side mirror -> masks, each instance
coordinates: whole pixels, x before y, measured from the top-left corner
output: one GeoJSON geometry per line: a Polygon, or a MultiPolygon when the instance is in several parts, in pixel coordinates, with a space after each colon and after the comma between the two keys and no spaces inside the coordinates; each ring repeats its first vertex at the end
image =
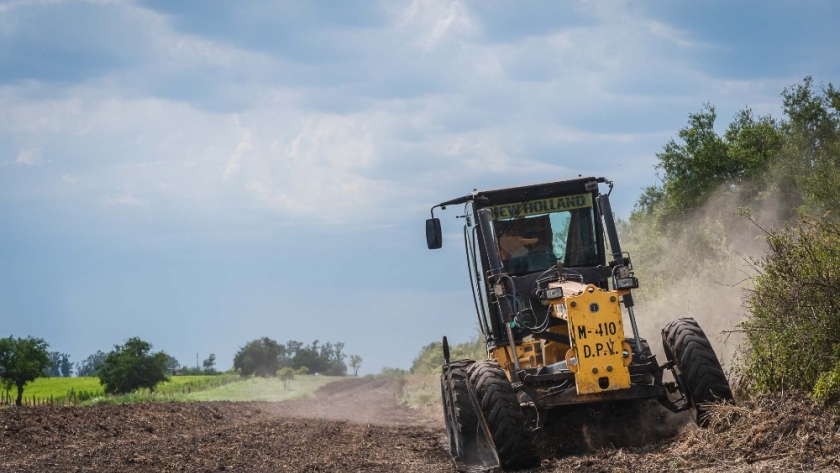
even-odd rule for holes
{"type": "Polygon", "coordinates": [[[440,220],[437,218],[426,219],[426,233],[427,245],[429,249],[438,249],[442,247],[442,234],[440,220]]]}

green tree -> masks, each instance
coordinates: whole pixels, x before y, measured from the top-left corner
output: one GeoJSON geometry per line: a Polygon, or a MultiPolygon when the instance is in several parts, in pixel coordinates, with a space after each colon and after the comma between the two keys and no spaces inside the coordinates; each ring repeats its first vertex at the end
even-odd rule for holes
{"type": "Polygon", "coordinates": [[[787,197],[793,195],[814,214],[820,214],[824,211],[837,209],[840,204],[840,198],[837,189],[840,184],[840,92],[830,83],[826,86],[815,86],[811,77],[806,77],[802,83],[786,88],[782,94],[784,110],[787,119],[782,122],[781,128],[785,136],[785,144],[779,157],[776,173],[780,191],[787,197]]]}
{"type": "Polygon", "coordinates": [[[354,374],[354,376],[358,376],[358,371],[361,366],[363,360],[362,359],[359,355],[351,355],[349,359],[349,365],[352,370],[353,370],[354,374]]]}
{"type": "Polygon", "coordinates": [[[49,354],[50,360],[50,365],[47,370],[49,377],[68,377],[72,376],[72,364],[69,360],[70,355],[57,352],[52,352],[49,354]]]}
{"type": "Polygon", "coordinates": [[[296,341],[290,340],[286,345],[287,349],[285,353],[281,358],[281,366],[291,366],[294,370],[306,365],[313,373],[318,373],[333,376],[341,376],[346,375],[347,370],[347,366],[344,361],[348,357],[343,352],[344,344],[340,342],[334,344],[330,342],[322,344],[317,340],[314,341],[308,346],[296,341]]]}
{"type": "Polygon", "coordinates": [[[816,86],[809,75],[801,83],[785,88],[782,93],[784,116],[779,120],[766,116],[756,117],[749,108],[739,111],[722,136],[716,133],[714,127],[717,116],[712,105],[706,104],[700,112],[690,114],[688,124],[678,132],[678,140],[670,140],[656,156],[658,161],[656,165],[660,184],[646,188],[638,200],[631,221],[652,217],[660,230],[681,228],[684,219],[705,203],[715,191],[727,193],[738,199],[732,203],[732,209],[740,205],[749,206],[769,196],[783,196],[782,217],[788,219],[802,213],[818,214],[840,207],[840,194],[836,190],[840,185],[840,91],[831,84],[816,86]]]}
{"type": "Polygon", "coordinates": [[[108,353],[96,372],[107,394],[124,394],[140,388],[147,388],[152,392],[157,384],[168,379],[166,375],[168,356],[165,352],[151,353],[152,345],[136,337],[132,337],[123,345],[115,345],[114,350],[108,353]]]}
{"type": "Polygon", "coordinates": [[[234,359],[234,369],[239,372],[241,376],[245,376],[254,375],[264,377],[269,377],[275,374],[280,367],[280,361],[281,357],[285,357],[286,351],[285,346],[267,337],[263,337],[249,342],[236,353],[234,359]]]}
{"type": "Polygon", "coordinates": [[[284,389],[288,388],[287,387],[287,382],[294,379],[295,374],[295,370],[290,367],[286,367],[279,369],[275,374],[283,381],[284,389]]]}
{"type": "Polygon", "coordinates": [[[770,116],[755,117],[749,108],[739,111],[723,136],[718,135],[714,128],[717,117],[714,106],[707,103],[700,112],[689,114],[689,124],[678,132],[679,141],[671,139],[656,156],[658,161],[656,167],[661,184],[644,189],[636,205],[635,213],[655,217],[658,223],[672,224],[679,222],[705,203],[715,190],[723,189],[734,195],[765,170],[772,159],[780,151],[783,141],[779,123],[770,116]]]}
{"type": "Polygon", "coordinates": [[[96,353],[89,355],[86,359],[79,363],[77,363],[77,376],[84,377],[95,376],[98,368],[104,360],[107,355],[99,349],[96,353]]]}
{"type": "Polygon", "coordinates": [[[9,389],[14,385],[17,389],[17,397],[15,402],[17,406],[21,405],[25,385],[38,378],[47,376],[46,370],[50,367],[50,356],[47,350],[48,345],[43,339],[30,337],[22,338],[11,337],[0,339],[0,379],[5,387],[9,389]]]}
{"type": "Polygon", "coordinates": [[[216,358],[215,354],[210,354],[209,357],[202,362],[204,374],[216,374],[217,372],[215,368],[216,358]]]}
{"type": "Polygon", "coordinates": [[[173,375],[180,369],[180,364],[178,360],[174,357],[170,355],[167,355],[166,368],[167,374],[173,375]]]}
{"type": "Polygon", "coordinates": [[[71,377],[73,374],[73,364],[70,360],[70,356],[67,354],[63,354],[61,359],[60,364],[59,370],[62,377],[71,377]]]}

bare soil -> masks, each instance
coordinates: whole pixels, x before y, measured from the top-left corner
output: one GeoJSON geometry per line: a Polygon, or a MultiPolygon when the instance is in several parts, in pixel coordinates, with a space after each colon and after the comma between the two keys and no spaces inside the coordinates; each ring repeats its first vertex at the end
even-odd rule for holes
{"type": "MultiPolygon", "coordinates": [[[[313,398],[279,403],[256,402],[150,403],[96,406],[84,408],[60,407],[13,408],[0,410],[0,472],[199,472],[456,472],[445,450],[446,440],[439,409],[411,409],[396,402],[394,381],[352,378],[323,386],[313,398]]],[[[534,472],[599,471],[840,471],[840,415],[795,396],[771,397],[737,406],[715,408],[710,428],[699,430],[681,418],[647,406],[626,406],[618,410],[582,410],[563,415],[539,440],[546,461],[534,472]]]]}

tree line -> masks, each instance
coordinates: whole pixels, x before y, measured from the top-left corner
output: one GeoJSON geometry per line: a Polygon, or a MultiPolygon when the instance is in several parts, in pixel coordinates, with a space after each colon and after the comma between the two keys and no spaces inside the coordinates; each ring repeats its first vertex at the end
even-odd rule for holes
{"type": "MultiPolygon", "coordinates": [[[[158,384],[169,380],[169,375],[209,375],[218,374],[215,354],[210,354],[202,363],[201,367],[181,366],[178,360],[163,351],[152,352],[152,344],[137,337],[131,337],[123,345],[114,345],[114,349],[106,353],[100,350],[76,365],[76,375],[81,376],[97,376],[106,394],[124,394],[140,389],[148,389],[153,392],[158,384]]],[[[281,377],[285,384],[290,378],[290,373],[312,373],[336,376],[346,376],[348,368],[343,343],[321,343],[317,340],[308,345],[292,340],[283,345],[265,336],[248,343],[238,351],[235,357],[233,370],[243,376],[270,376],[279,375],[278,370],[287,369],[281,377]]],[[[0,339],[0,382],[6,390],[16,389],[16,405],[21,406],[25,385],[41,377],[70,377],[74,369],[67,354],[48,351],[49,345],[42,339],[34,337],[10,337],[0,339]]],[[[363,359],[353,354],[350,358],[350,366],[356,376],[363,359]]]]}
{"type": "MultiPolygon", "coordinates": [[[[249,342],[239,349],[234,357],[233,369],[244,377],[251,375],[265,377],[273,376],[280,370],[287,368],[291,370],[298,370],[305,368],[310,373],[331,376],[347,376],[348,366],[345,362],[347,355],[343,352],[345,344],[340,342],[336,343],[327,342],[322,344],[316,340],[307,345],[298,341],[291,340],[284,344],[278,342],[268,337],[263,337],[249,342]]],[[[351,369],[357,375],[363,359],[357,355],[352,355],[349,360],[351,369]]]]}

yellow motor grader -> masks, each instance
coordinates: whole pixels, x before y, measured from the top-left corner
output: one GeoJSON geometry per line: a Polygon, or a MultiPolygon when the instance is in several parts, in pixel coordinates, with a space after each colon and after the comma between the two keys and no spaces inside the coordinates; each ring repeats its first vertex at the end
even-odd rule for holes
{"type": "Polygon", "coordinates": [[[632,291],[640,285],[633,273],[629,254],[621,250],[609,198],[614,184],[605,178],[583,177],[563,181],[479,191],[435,205],[426,224],[427,245],[431,250],[442,247],[442,229],[434,210],[463,205],[463,232],[469,276],[480,328],[486,340],[488,357],[484,360],[451,360],[446,336],[443,341],[442,397],[450,452],[457,463],[515,469],[536,466],[540,461],[531,433],[544,426],[551,410],[576,405],[654,399],[673,412],[689,410],[697,423],[703,426],[708,402],[734,402],[730,386],[710,342],[694,319],[681,317],[667,324],[661,332],[666,362],[661,366],[637,328],[632,291]],[[667,370],[674,381],[662,381],[667,370]],[[600,194],[601,187],[609,187],[606,194],[600,194]]]}

